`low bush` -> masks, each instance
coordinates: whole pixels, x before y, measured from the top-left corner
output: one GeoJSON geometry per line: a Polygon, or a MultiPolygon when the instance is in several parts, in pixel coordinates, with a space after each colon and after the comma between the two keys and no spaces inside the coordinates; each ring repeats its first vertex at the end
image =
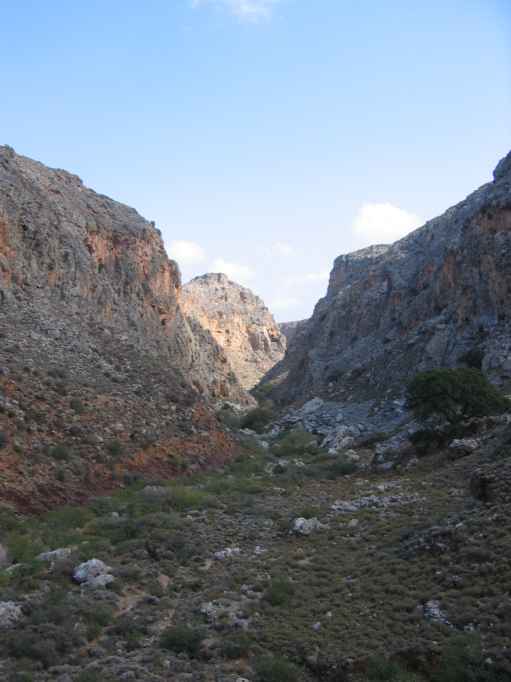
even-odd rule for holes
{"type": "Polygon", "coordinates": [[[326,477],[331,480],[335,480],[337,478],[349,475],[353,473],[357,470],[357,464],[353,461],[344,457],[340,456],[327,466],[326,471],[326,477]]]}
{"type": "Polygon", "coordinates": [[[484,351],[479,348],[473,348],[465,353],[459,357],[459,362],[464,364],[471,368],[481,370],[484,357],[484,351]]]}
{"type": "Polygon", "coordinates": [[[251,410],[242,418],[240,427],[250,429],[259,433],[263,432],[265,428],[274,417],[273,405],[269,401],[262,404],[262,405],[251,410]]]}
{"type": "Polygon", "coordinates": [[[120,441],[115,439],[108,442],[106,446],[107,451],[111,456],[117,457],[121,455],[123,451],[123,447],[120,441]]]}
{"type": "Polygon", "coordinates": [[[222,423],[226,426],[231,429],[237,429],[241,428],[241,424],[242,420],[241,416],[229,406],[225,406],[216,414],[222,423]]]}
{"type": "Polygon", "coordinates": [[[287,457],[305,455],[312,455],[319,452],[317,441],[315,436],[302,429],[299,429],[288,432],[280,437],[271,450],[273,454],[279,457],[287,457]]]}
{"type": "Polygon", "coordinates": [[[432,451],[445,446],[449,439],[448,435],[432,429],[421,429],[410,435],[409,439],[414,446],[419,455],[426,455],[432,451]]]}
{"type": "Polygon", "coordinates": [[[287,577],[279,577],[272,579],[264,595],[264,599],[273,606],[284,606],[290,602],[295,592],[294,586],[287,577]]]}
{"type": "Polygon", "coordinates": [[[49,449],[49,455],[58,461],[67,461],[70,457],[70,453],[69,449],[65,446],[61,444],[54,446],[49,449]]]}
{"type": "Polygon", "coordinates": [[[164,649],[177,653],[186,653],[192,658],[196,658],[199,654],[201,642],[204,638],[204,633],[202,629],[185,626],[174,626],[165,630],[162,634],[160,640],[160,646],[164,649]]]}
{"type": "Polygon", "coordinates": [[[75,412],[78,414],[82,414],[85,410],[85,409],[84,405],[80,399],[74,398],[70,400],[70,408],[75,412]]]}
{"type": "Polygon", "coordinates": [[[474,635],[454,635],[444,649],[436,670],[432,676],[432,682],[508,682],[509,678],[508,673],[500,673],[492,668],[488,663],[483,653],[479,638],[474,635]]]}
{"type": "Polygon", "coordinates": [[[264,656],[254,660],[254,668],[257,682],[298,682],[300,676],[298,668],[286,659],[281,657],[271,656],[264,656]]]}
{"type": "Polygon", "coordinates": [[[367,678],[368,682],[419,682],[419,677],[413,673],[407,672],[398,664],[381,657],[375,657],[369,660],[367,670],[367,678]]]}
{"type": "Polygon", "coordinates": [[[228,659],[237,659],[249,656],[253,643],[253,641],[247,633],[243,632],[238,632],[227,637],[222,641],[221,650],[222,656],[228,659]]]}

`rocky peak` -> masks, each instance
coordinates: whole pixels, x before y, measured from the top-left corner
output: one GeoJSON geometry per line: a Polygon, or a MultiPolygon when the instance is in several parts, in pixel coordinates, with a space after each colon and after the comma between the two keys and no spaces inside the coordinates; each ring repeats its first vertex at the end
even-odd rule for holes
{"type": "Polygon", "coordinates": [[[502,159],[501,159],[494,170],[493,175],[494,183],[505,179],[511,180],[511,151],[502,159]]]}
{"type": "Polygon", "coordinates": [[[233,282],[223,273],[209,273],[195,278],[184,286],[181,304],[187,316],[197,321],[203,328],[207,329],[225,353],[234,373],[244,388],[248,390],[254,386],[265,373],[283,357],[286,346],[286,340],[271,314],[261,299],[246,288],[233,282]]]}

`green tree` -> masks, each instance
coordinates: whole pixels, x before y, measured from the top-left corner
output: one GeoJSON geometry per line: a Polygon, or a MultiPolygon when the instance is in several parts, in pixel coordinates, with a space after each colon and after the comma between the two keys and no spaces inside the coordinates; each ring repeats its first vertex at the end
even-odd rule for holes
{"type": "Polygon", "coordinates": [[[497,388],[490,383],[480,370],[473,368],[458,368],[454,369],[438,369],[417,374],[408,387],[408,405],[414,412],[418,418],[425,418],[433,416],[442,417],[452,424],[456,424],[464,419],[472,417],[480,417],[499,414],[511,408],[511,403],[497,388]]]}

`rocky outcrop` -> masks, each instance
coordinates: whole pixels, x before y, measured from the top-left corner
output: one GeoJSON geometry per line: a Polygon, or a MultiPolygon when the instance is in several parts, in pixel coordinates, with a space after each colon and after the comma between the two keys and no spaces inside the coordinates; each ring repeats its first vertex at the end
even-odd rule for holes
{"type": "Polygon", "coordinates": [[[0,499],[35,501],[37,488],[52,485],[45,498],[68,496],[85,487],[77,479],[85,474],[103,482],[113,479],[110,453],[122,449],[128,467],[172,470],[170,451],[186,455],[187,448],[204,461],[214,456],[216,435],[223,450],[226,444],[204,402],[223,398],[243,403],[249,399],[232,372],[224,353],[207,330],[184,316],[179,305],[181,287],[178,266],[167,258],[159,231],[133,209],[86,188],[78,177],[18,155],[10,147],[0,147],[0,403],[0,499]],[[64,468],[64,458],[76,460],[73,474],[61,486],[56,476],[56,467],[64,468]],[[211,440],[199,434],[211,429],[211,440]],[[82,470],[77,462],[86,460],[87,464],[82,470]]]}
{"type": "Polygon", "coordinates": [[[184,285],[181,305],[186,315],[197,322],[208,331],[227,356],[229,365],[243,387],[249,391],[269,369],[282,359],[286,346],[286,339],[273,317],[260,298],[255,295],[248,289],[229,280],[225,274],[211,273],[196,278],[184,285]]]}
{"type": "Polygon", "coordinates": [[[327,294],[316,306],[313,316],[300,333],[291,338],[285,359],[268,374],[266,380],[275,384],[274,397],[285,403],[321,396],[338,401],[363,400],[402,394],[404,385],[418,371],[436,367],[463,364],[480,365],[495,382],[506,385],[511,378],[511,153],[497,166],[493,181],[478,189],[465,200],[391,246],[375,246],[337,258],[331,273],[327,294]]]}
{"type": "Polygon", "coordinates": [[[289,344],[296,334],[304,330],[307,324],[308,320],[299,320],[301,321],[296,321],[281,323],[279,324],[279,328],[286,338],[287,344],[289,344]]]}

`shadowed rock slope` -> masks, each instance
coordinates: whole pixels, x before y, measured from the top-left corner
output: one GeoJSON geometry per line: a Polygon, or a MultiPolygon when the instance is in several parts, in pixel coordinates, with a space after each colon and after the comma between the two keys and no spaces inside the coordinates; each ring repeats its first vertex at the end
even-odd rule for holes
{"type": "Polygon", "coordinates": [[[40,498],[46,504],[75,497],[92,486],[109,484],[128,469],[148,468],[176,471],[190,455],[205,463],[218,452],[228,456],[230,447],[204,403],[221,398],[244,402],[249,399],[229,367],[224,354],[207,330],[186,319],[178,305],[181,287],[178,266],[166,256],[159,231],[134,210],[86,188],[78,177],[20,156],[7,146],[0,149],[0,499],[32,507],[40,498]]]}
{"type": "Polygon", "coordinates": [[[193,279],[183,287],[182,305],[185,312],[190,318],[196,319],[201,326],[209,331],[217,343],[224,350],[234,374],[245,389],[250,390],[272,366],[283,358],[287,340],[262,300],[248,289],[229,280],[224,274],[210,273],[193,279]]]}
{"type": "Polygon", "coordinates": [[[326,296],[319,301],[309,322],[290,341],[285,359],[268,374],[265,380],[275,381],[274,397],[286,403],[317,395],[338,400],[382,398],[388,391],[399,394],[405,382],[417,372],[431,368],[466,363],[480,366],[495,381],[505,387],[511,379],[511,153],[495,169],[493,181],[481,187],[460,203],[391,246],[375,246],[336,258],[326,296]]]}

